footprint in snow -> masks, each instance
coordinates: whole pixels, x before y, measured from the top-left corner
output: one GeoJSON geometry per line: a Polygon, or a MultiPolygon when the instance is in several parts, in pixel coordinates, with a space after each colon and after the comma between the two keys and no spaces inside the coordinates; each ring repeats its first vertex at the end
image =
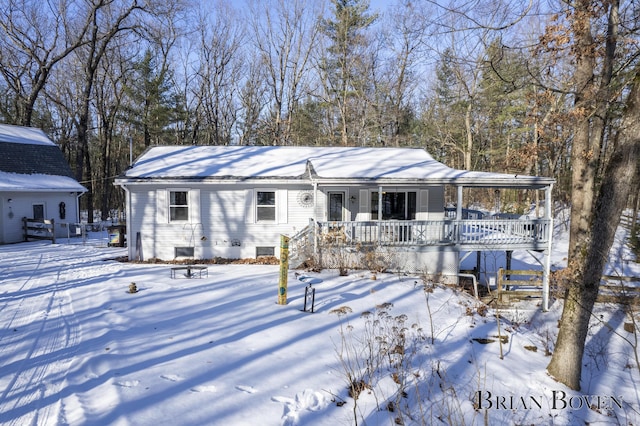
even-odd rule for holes
{"type": "Polygon", "coordinates": [[[274,396],[270,399],[274,402],[276,402],[286,404],[294,404],[295,402],[296,401],[292,398],[285,397],[281,396],[274,396]]]}
{"type": "Polygon", "coordinates": [[[178,375],[168,374],[164,375],[159,376],[163,379],[174,382],[180,381],[184,378],[178,375]]]}
{"type": "Polygon", "coordinates": [[[215,385],[199,385],[192,388],[191,389],[192,392],[217,392],[217,389],[215,385]]]}
{"type": "Polygon", "coordinates": [[[115,385],[129,388],[138,386],[140,383],[140,381],[138,380],[126,380],[128,381],[123,381],[115,382],[115,385]]]}
{"type": "Polygon", "coordinates": [[[257,392],[257,390],[251,386],[246,386],[238,385],[240,386],[236,386],[236,389],[243,392],[247,393],[252,394],[257,392]]]}

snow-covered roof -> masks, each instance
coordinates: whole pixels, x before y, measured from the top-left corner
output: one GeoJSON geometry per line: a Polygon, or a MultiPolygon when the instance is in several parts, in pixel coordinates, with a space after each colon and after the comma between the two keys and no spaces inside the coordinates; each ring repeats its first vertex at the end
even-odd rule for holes
{"type": "Polygon", "coordinates": [[[60,192],[86,192],[86,188],[81,185],[73,178],[62,176],[58,176],[39,174],[22,174],[3,172],[0,171],[0,191],[15,192],[13,191],[26,192],[47,192],[51,191],[60,192]]]}
{"type": "Polygon", "coordinates": [[[58,146],[48,138],[42,130],[28,127],[0,124],[0,191],[57,191],[86,192],[86,189],[75,180],[72,170],[58,146]]]}
{"type": "Polygon", "coordinates": [[[46,135],[42,130],[37,128],[0,124],[0,142],[18,143],[36,145],[55,145],[46,135]]]}
{"type": "Polygon", "coordinates": [[[473,186],[544,186],[553,183],[553,179],[505,174],[468,171],[453,169],[433,159],[424,149],[412,148],[321,147],[253,146],[161,146],[149,148],[117,182],[160,179],[260,179],[267,178],[278,179],[313,178],[320,183],[343,181],[355,182],[360,181],[417,181],[435,184],[461,184],[473,186]]]}

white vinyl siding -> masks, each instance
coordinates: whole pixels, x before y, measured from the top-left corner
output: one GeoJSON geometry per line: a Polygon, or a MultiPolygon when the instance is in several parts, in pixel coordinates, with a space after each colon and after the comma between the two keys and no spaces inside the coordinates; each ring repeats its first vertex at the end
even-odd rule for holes
{"type": "Polygon", "coordinates": [[[168,208],[167,189],[160,189],[156,191],[156,219],[157,223],[162,224],[169,222],[168,208]]]}
{"type": "Polygon", "coordinates": [[[288,223],[288,198],[286,189],[281,189],[276,192],[276,203],[277,223],[284,224],[288,223]]]}
{"type": "Polygon", "coordinates": [[[189,192],[189,205],[190,219],[191,223],[197,224],[201,222],[200,191],[199,189],[190,189],[189,192]]]}
{"type": "Polygon", "coordinates": [[[255,207],[254,191],[251,189],[247,189],[245,192],[245,204],[244,213],[245,223],[255,223],[255,207]]]}
{"type": "Polygon", "coordinates": [[[362,221],[366,221],[371,220],[371,215],[369,203],[370,203],[370,199],[369,195],[370,193],[368,189],[359,189],[359,210],[356,216],[356,220],[362,221]]]}
{"type": "Polygon", "coordinates": [[[420,190],[419,192],[418,209],[416,213],[416,220],[429,220],[429,190],[420,190]]]}

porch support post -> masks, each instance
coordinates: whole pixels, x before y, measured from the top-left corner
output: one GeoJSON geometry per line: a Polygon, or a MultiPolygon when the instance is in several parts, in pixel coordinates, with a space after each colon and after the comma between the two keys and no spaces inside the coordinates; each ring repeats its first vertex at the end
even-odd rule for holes
{"type": "Polygon", "coordinates": [[[314,181],[312,185],[313,185],[313,218],[316,223],[318,220],[318,204],[319,206],[318,199],[318,186],[317,182],[314,181]]]}
{"type": "Polygon", "coordinates": [[[553,216],[552,195],[553,183],[545,189],[545,218],[549,221],[547,232],[548,243],[547,248],[544,252],[543,290],[542,299],[542,308],[544,312],[549,310],[550,275],[551,263],[552,245],[554,224],[553,223],[553,216]]]}
{"type": "Polygon", "coordinates": [[[382,186],[379,186],[378,191],[378,235],[377,239],[379,244],[381,243],[382,231],[382,209],[383,203],[382,194],[383,190],[382,186]]]}
{"type": "Polygon", "coordinates": [[[460,242],[462,233],[460,221],[462,220],[463,191],[463,186],[457,186],[457,193],[456,212],[456,216],[454,224],[454,236],[456,244],[460,242]]]}
{"type": "Polygon", "coordinates": [[[545,218],[549,219],[553,219],[552,192],[553,184],[552,184],[546,188],[545,189],[545,218]]]}
{"type": "Polygon", "coordinates": [[[318,204],[319,206],[318,199],[318,186],[317,182],[313,181],[313,246],[314,254],[318,255],[318,223],[317,225],[318,219],[318,204]]]}

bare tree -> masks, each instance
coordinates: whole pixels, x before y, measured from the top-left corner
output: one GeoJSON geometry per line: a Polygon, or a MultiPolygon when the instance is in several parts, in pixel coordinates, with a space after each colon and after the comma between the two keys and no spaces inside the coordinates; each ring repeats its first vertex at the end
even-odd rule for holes
{"type": "Polygon", "coordinates": [[[275,0],[273,1],[257,1],[253,4],[251,21],[253,35],[252,39],[260,55],[261,62],[266,78],[266,84],[269,89],[271,103],[267,126],[269,130],[271,142],[275,145],[290,145],[291,125],[291,118],[301,99],[309,90],[309,59],[318,35],[317,16],[321,13],[318,8],[301,0],[275,0]]]}
{"type": "MultiPolygon", "coordinates": [[[[437,35],[447,41],[444,51],[438,46],[434,47],[442,53],[443,64],[446,68],[440,70],[446,79],[442,83],[453,86],[446,88],[449,94],[450,102],[445,108],[455,110],[454,114],[460,120],[456,124],[460,129],[464,129],[464,133],[447,138],[444,142],[448,149],[458,153],[463,159],[463,168],[467,170],[473,170],[473,154],[479,125],[476,121],[477,101],[481,89],[480,85],[486,56],[486,48],[489,44],[490,36],[493,32],[489,24],[469,26],[469,21],[474,22],[469,10],[463,9],[449,10],[440,20],[437,35]]],[[[450,135],[457,131],[450,127],[446,132],[450,135]]],[[[467,4],[467,9],[472,5],[467,4]]]]}
{"type": "Polygon", "coordinates": [[[198,27],[198,42],[197,46],[198,61],[194,79],[194,95],[197,99],[196,109],[197,115],[198,141],[205,144],[222,145],[232,143],[233,128],[237,123],[239,106],[238,99],[243,69],[242,53],[241,48],[245,38],[245,30],[239,23],[237,12],[228,5],[219,2],[215,4],[213,21],[209,21],[203,12],[201,16],[198,27]]]}
{"type": "Polygon", "coordinates": [[[256,145],[261,143],[273,133],[268,131],[266,136],[260,126],[260,118],[268,103],[267,98],[269,91],[265,83],[265,69],[261,66],[261,62],[258,54],[249,61],[245,76],[245,81],[239,95],[241,107],[238,122],[237,131],[238,143],[241,145],[256,145]]]}
{"type": "Polygon", "coordinates": [[[48,81],[55,66],[86,42],[85,37],[91,25],[91,17],[87,14],[79,13],[70,1],[48,2],[44,9],[40,0],[4,0],[0,7],[0,74],[5,81],[8,94],[12,99],[10,110],[4,112],[5,120],[29,127],[32,123],[35,104],[48,81]]]}
{"type": "Polygon", "coordinates": [[[96,75],[96,88],[94,92],[95,108],[97,119],[97,140],[96,149],[92,150],[96,184],[94,188],[98,201],[102,220],[106,220],[112,208],[123,205],[123,199],[118,199],[121,191],[116,191],[113,185],[113,177],[123,172],[129,163],[128,153],[129,123],[122,118],[123,105],[126,101],[127,79],[134,77],[131,58],[134,52],[128,52],[122,45],[107,52],[109,60],[102,61],[96,75]]]}
{"type": "Polygon", "coordinates": [[[426,42],[427,31],[430,24],[426,17],[428,10],[409,0],[402,0],[391,12],[389,19],[389,36],[384,39],[389,40],[391,51],[386,61],[384,76],[385,83],[382,87],[376,86],[376,92],[381,91],[384,97],[381,105],[376,105],[378,111],[389,110],[386,114],[378,115],[379,132],[382,138],[389,138],[392,145],[400,146],[402,139],[402,133],[408,131],[406,121],[411,110],[411,103],[417,92],[416,88],[421,84],[419,65],[426,66],[425,62],[419,58],[426,56],[427,47],[426,42]]]}
{"type": "MultiPolygon", "coordinates": [[[[112,1],[107,2],[95,0],[87,5],[86,13],[89,18],[90,26],[85,44],[74,52],[78,62],[82,67],[83,73],[81,78],[76,127],[76,134],[78,141],[76,156],[76,178],[81,181],[84,176],[93,177],[89,145],[91,111],[90,107],[95,83],[95,76],[102,60],[112,40],[121,34],[131,30],[135,27],[136,22],[130,19],[135,11],[142,10],[137,1],[120,2],[112,1]]],[[[90,187],[86,200],[89,224],[93,222],[93,191],[90,187]]]]}

